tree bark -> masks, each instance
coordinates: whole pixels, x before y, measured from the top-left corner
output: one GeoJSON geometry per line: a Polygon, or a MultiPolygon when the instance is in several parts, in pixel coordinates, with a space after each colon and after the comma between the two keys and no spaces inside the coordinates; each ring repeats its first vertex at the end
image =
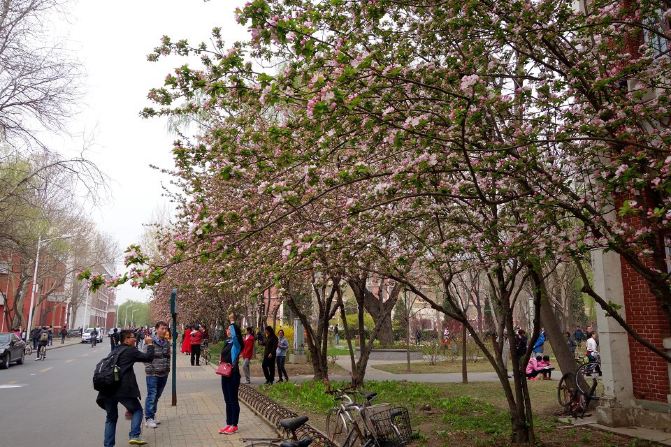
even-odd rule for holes
{"type": "Polygon", "coordinates": [[[467,343],[466,339],[467,335],[467,331],[466,326],[462,323],[462,383],[467,384],[468,382],[467,359],[466,349],[467,343]]]}
{"type": "Polygon", "coordinates": [[[567,341],[564,333],[562,332],[559,321],[550,302],[546,285],[541,273],[534,266],[530,270],[532,282],[534,287],[534,293],[540,294],[540,314],[541,322],[545,330],[562,373],[572,372],[575,373],[576,369],[576,362],[568,347],[567,341]]]}

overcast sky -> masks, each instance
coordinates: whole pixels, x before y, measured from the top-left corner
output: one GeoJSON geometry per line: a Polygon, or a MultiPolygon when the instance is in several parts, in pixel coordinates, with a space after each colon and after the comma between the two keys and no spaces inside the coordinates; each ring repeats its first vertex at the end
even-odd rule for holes
{"type": "MultiPolygon", "coordinates": [[[[68,10],[68,20],[55,25],[65,44],[82,64],[85,71],[83,83],[84,95],[76,117],[69,126],[70,137],[64,144],[63,152],[81,150],[83,140],[92,140],[92,145],[86,153],[110,178],[110,197],[106,204],[91,210],[92,217],[98,224],[100,230],[112,236],[122,249],[139,240],[143,230],[142,224],[149,222],[156,211],[167,203],[162,197],[161,182],[166,183],[168,179],[148,166],[152,164],[164,167],[172,166],[170,151],[174,138],[168,131],[165,121],[155,119],[147,120],[139,117],[139,111],[149,103],[146,97],[149,88],[160,86],[167,73],[180,62],[177,58],[160,63],[147,63],[146,56],[159,42],[161,36],[167,35],[176,39],[187,38],[193,43],[207,40],[213,27],[220,26],[227,43],[246,38],[246,30],[234,21],[234,10],[244,1],[232,0],[118,0],[113,1],[79,0],[68,10]]],[[[117,304],[130,299],[145,300],[149,297],[146,292],[124,286],[118,289],[117,304]]],[[[119,262],[118,271],[123,271],[119,262]]]]}

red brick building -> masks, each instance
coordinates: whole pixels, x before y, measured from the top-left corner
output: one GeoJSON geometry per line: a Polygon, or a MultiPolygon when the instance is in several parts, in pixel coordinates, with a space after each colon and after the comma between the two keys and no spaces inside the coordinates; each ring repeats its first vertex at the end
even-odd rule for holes
{"type": "MultiPolygon", "coordinates": [[[[26,266],[20,254],[15,251],[6,250],[0,253],[0,307],[0,331],[8,331],[19,326],[25,329],[27,325],[31,299],[33,291],[32,275],[26,275],[26,266]],[[15,305],[17,296],[22,299],[22,304],[18,306],[15,305]]],[[[33,319],[33,326],[41,325],[59,328],[66,324],[67,312],[67,305],[64,292],[64,279],[66,271],[65,264],[55,259],[49,259],[47,273],[40,268],[35,293],[33,319]]],[[[48,257],[48,254],[42,253],[41,256],[48,257]]]]}

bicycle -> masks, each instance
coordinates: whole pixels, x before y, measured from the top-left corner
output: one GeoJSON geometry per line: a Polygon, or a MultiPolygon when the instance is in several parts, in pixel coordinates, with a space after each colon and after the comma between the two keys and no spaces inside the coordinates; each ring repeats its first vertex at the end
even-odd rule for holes
{"type": "Polygon", "coordinates": [[[307,437],[299,440],[295,432],[310,419],[306,416],[299,416],[299,417],[283,419],[278,422],[279,426],[289,438],[242,438],[241,440],[246,447],[259,447],[263,446],[268,447],[307,447],[312,443],[312,438],[307,437]]]}
{"type": "Polygon", "coordinates": [[[210,363],[211,356],[209,348],[209,344],[207,339],[204,339],[201,348],[201,360],[203,360],[205,365],[209,365],[210,363]]]}
{"type": "Polygon", "coordinates": [[[46,358],[46,345],[39,345],[38,348],[36,361],[39,360],[45,360],[46,358]]]}
{"type": "Polygon", "coordinates": [[[399,447],[408,444],[412,435],[408,410],[403,407],[392,407],[387,404],[372,406],[372,400],[378,393],[361,393],[366,401],[362,404],[358,404],[351,398],[346,389],[337,389],[328,392],[341,402],[328,413],[326,422],[328,438],[343,447],[351,447],[360,445],[364,447],[399,447]]]}
{"type": "Polygon", "coordinates": [[[594,354],[595,359],[586,363],[581,363],[575,374],[570,372],[563,375],[558,385],[558,401],[561,406],[565,408],[565,411],[574,417],[583,417],[592,401],[598,401],[603,394],[603,384],[599,377],[601,376],[600,359],[597,352],[594,354]]]}

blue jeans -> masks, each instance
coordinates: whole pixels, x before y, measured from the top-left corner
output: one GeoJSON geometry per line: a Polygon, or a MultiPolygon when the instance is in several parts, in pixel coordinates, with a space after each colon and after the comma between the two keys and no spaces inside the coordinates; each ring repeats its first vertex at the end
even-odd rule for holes
{"type": "Polygon", "coordinates": [[[145,418],[154,420],[158,402],[167,383],[168,376],[146,376],[147,393],[145,405],[145,418]]]}
{"type": "Polygon", "coordinates": [[[104,406],[107,413],[105,424],[104,437],[104,447],[113,447],[115,444],[116,423],[118,418],[118,404],[121,403],[128,411],[132,413],[131,428],[129,435],[129,439],[139,438],[141,433],[142,415],[142,408],[138,398],[124,398],[120,399],[114,398],[106,398],[104,402],[104,406]]]}

